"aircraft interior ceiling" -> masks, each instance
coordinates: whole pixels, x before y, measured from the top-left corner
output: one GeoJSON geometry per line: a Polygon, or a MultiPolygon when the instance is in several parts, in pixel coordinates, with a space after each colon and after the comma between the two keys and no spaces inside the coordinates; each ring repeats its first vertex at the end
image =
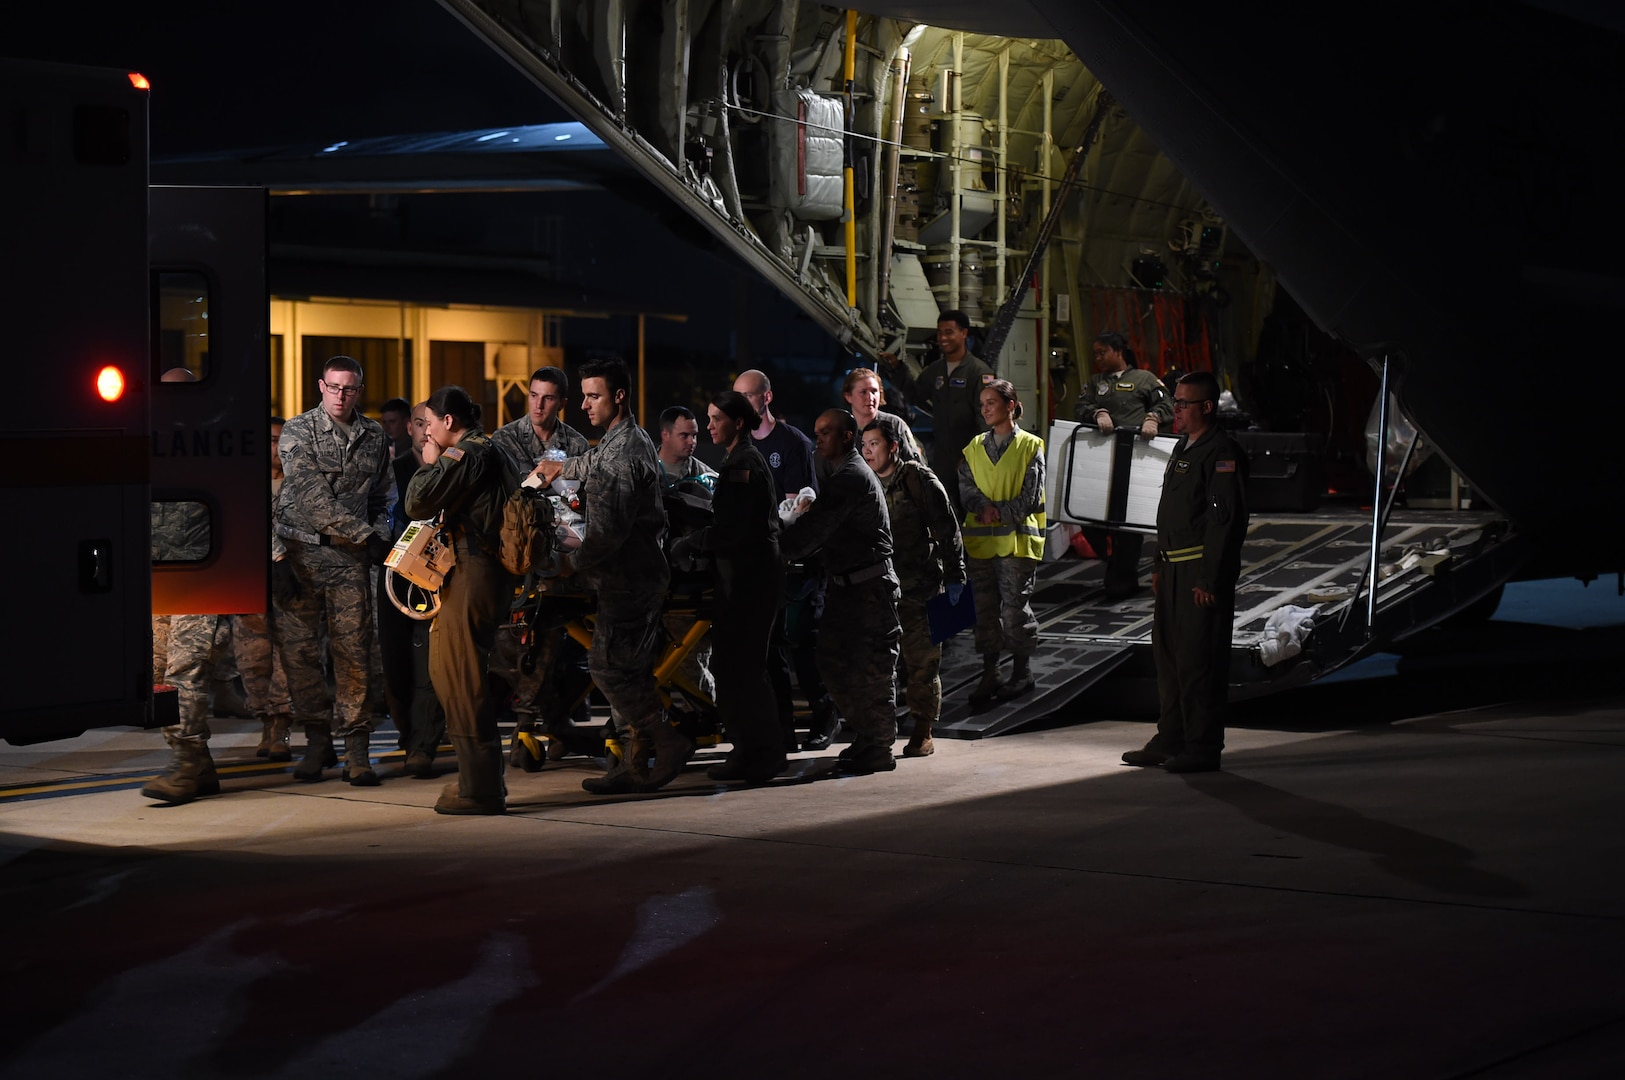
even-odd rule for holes
{"type": "MultiPolygon", "coordinates": [[[[1021,271],[1050,199],[1060,205],[1041,298],[1040,350],[1071,345],[1074,382],[1085,356],[1100,291],[1154,285],[1201,308],[1212,337],[1201,342],[1221,372],[1253,353],[1277,280],[1317,325],[1374,365],[1389,357],[1402,408],[1427,440],[1497,509],[1572,555],[1565,564],[1609,568],[1625,564],[1625,505],[1615,501],[1584,518],[1604,528],[1572,535],[1593,486],[1576,464],[1606,452],[1596,424],[1571,425],[1566,442],[1498,424],[1534,353],[1560,341],[1591,356],[1607,352],[1625,286],[1597,237],[1625,144],[1599,136],[1599,120],[1625,111],[1620,35],[1522,4],[1342,11],[1335,29],[1305,26],[1300,5],[1262,4],[1194,17],[1178,4],[1018,0],[1007,5],[873,2],[856,20],[851,131],[843,125],[847,11],[801,0],[742,0],[737,4],[513,0],[441,0],[829,332],[863,356],[892,346],[902,331],[923,351],[922,317],[902,310],[903,279],[913,274],[938,307],[962,306],[986,324],[1021,271]],[[1071,199],[1060,200],[1058,183],[1104,92],[1112,99],[1071,199]],[[854,170],[855,229],[848,234],[839,173],[843,156],[854,170]],[[903,100],[898,173],[891,173],[897,99],[903,100]],[[1042,153],[1046,112],[1054,153],[1042,153]],[[904,94],[894,83],[906,50],[904,94]]],[[[1052,379],[1033,374],[1031,388],[1046,397],[1052,379]]]]}

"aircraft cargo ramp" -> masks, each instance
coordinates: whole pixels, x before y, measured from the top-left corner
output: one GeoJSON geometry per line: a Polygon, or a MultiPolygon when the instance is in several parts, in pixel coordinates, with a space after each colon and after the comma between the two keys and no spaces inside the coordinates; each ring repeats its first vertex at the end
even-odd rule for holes
{"type": "MultiPolygon", "coordinates": [[[[1524,542],[1494,515],[1465,512],[1395,512],[1384,535],[1374,628],[1367,634],[1364,580],[1370,564],[1370,518],[1349,512],[1253,517],[1244,548],[1232,651],[1231,696],[1233,700],[1311,682],[1362,656],[1481,604],[1493,611],[1494,597],[1527,556],[1524,542]],[[1312,623],[1285,649],[1266,645],[1283,640],[1269,620],[1287,608],[1312,609],[1312,623]]],[[[974,711],[965,701],[980,675],[980,659],[969,631],[950,641],[943,652],[943,716],[932,732],[941,737],[977,738],[1004,733],[1057,714],[1140,653],[1149,657],[1153,605],[1149,588],[1124,602],[1104,602],[1102,562],[1069,557],[1040,567],[1033,602],[1043,640],[1032,666],[1038,686],[1023,698],[974,711]]],[[[1149,582],[1150,564],[1142,565],[1142,581],[1149,582]]]]}

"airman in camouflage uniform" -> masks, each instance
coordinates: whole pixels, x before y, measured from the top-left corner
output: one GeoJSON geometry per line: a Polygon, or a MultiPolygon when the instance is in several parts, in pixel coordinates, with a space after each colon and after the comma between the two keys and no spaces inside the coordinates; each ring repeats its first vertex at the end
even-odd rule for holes
{"type": "Polygon", "coordinates": [[[261,739],[255,750],[256,755],[274,761],[292,760],[287,740],[291,724],[291,700],[280,649],[276,647],[272,627],[275,617],[273,613],[236,615],[232,617],[232,641],[237,669],[242,678],[249,711],[262,723],[261,739]]]}
{"type": "MultiPolygon", "coordinates": [[[[196,562],[206,557],[209,550],[209,522],[206,508],[200,503],[184,501],[155,501],[151,503],[150,520],[152,555],[153,561],[172,562],[196,562]]],[[[167,649],[171,615],[156,615],[152,617],[153,629],[152,669],[155,680],[163,679],[167,669],[167,649]]]]}
{"type": "Polygon", "coordinates": [[[590,422],[606,432],[594,449],[561,463],[544,460],[536,469],[546,484],[559,477],[581,480],[586,533],[579,548],[568,557],[565,569],[583,575],[598,594],[589,666],[593,681],[610,704],[615,725],[634,747],[603,776],[584,780],[584,789],[596,794],[658,789],[675,777],[693,753],[694,742],[667,722],[652,671],[664,640],[659,616],[670,577],[663,546],[665,522],[660,471],[652,441],[626,407],[629,381],[624,362],[603,359],[585,364],[580,374],[583,405],[590,422]],[[644,773],[642,739],[653,745],[655,765],[644,773]]]}
{"type": "Polygon", "coordinates": [[[876,476],[855,451],[856,421],[842,409],[822,413],[815,425],[817,451],[832,470],[821,480],[818,497],[781,537],[781,554],[791,562],[819,552],[827,577],[826,600],[817,647],[819,668],[839,710],[855,733],[854,743],[840,755],[842,767],[857,774],[896,769],[892,749],[896,738],[895,677],[901,631],[898,618],[899,582],[891,561],[893,546],[885,495],[876,476]]]}
{"type": "Polygon", "coordinates": [[[941,645],[932,641],[925,605],[946,586],[957,597],[966,580],[964,551],[954,509],[938,478],[921,461],[901,460],[896,436],[880,422],[872,422],[862,433],[863,456],[883,483],[894,548],[892,559],[902,589],[898,609],[902,630],[901,649],[908,676],[905,698],[914,725],[904,756],[919,757],[933,753],[931,733],[941,709],[941,645]]]}
{"type": "MultiPolygon", "coordinates": [[[[530,379],[527,414],[497,429],[490,437],[491,443],[507,455],[521,479],[533,471],[548,451],[561,451],[567,458],[582,456],[591,448],[588,439],[560,418],[568,395],[568,377],[560,368],[548,366],[535,370],[530,379]]],[[[527,629],[523,623],[507,622],[498,636],[492,665],[510,674],[514,682],[514,708],[521,726],[532,727],[543,680],[551,673],[538,663],[528,672],[520,661],[527,650],[523,637],[527,629]]],[[[564,665],[580,662],[580,647],[560,631],[552,631],[556,640],[538,649],[538,656],[555,655],[554,672],[564,665]]],[[[566,720],[562,717],[550,717],[556,723],[566,720]]],[[[552,745],[562,748],[562,741],[552,745]]]]}
{"type": "Polygon", "coordinates": [[[380,424],[360,414],[355,406],[363,381],[360,365],[346,356],[328,360],[318,384],[322,404],[288,421],[278,445],[285,476],[273,509],[276,556],[285,555],[297,586],[274,624],[284,656],[294,718],[306,726],[306,754],[293,773],[298,780],[322,780],[322,769],[337,763],[331,742],[334,729],[344,739],[348,757],[345,779],[367,787],[379,782],[368,761],[369,736],[378,719],[369,711],[374,627],[368,565],[380,562],[390,549],[388,511],[396,496],[386,437],[380,424]],[[337,701],[327,691],[318,642],[324,623],[330,645],[337,701]]]}
{"type": "MultiPolygon", "coordinates": [[[[173,758],[165,773],[144,785],[142,795],[168,803],[185,803],[201,795],[217,794],[220,789],[215,767],[207,746],[209,736],[209,692],[214,663],[218,617],[213,615],[154,616],[154,678],[176,687],[180,722],[162,729],[173,758]]],[[[196,561],[207,555],[209,548],[209,517],[202,503],[186,501],[153,502],[151,516],[153,560],[163,562],[196,561]]]]}
{"type": "Polygon", "coordinates": [[[585,454],[590,447],[589,441],[575,429],[562,421],[561,416],[568,390],[568,378],[560,368],[544,367],[533,372],[530,381],[527,414],[501,427],[491,434],[489,441],[507,454],[521,478],[532,471],[548,450],[560,450],[569,458],[585,454]]]}

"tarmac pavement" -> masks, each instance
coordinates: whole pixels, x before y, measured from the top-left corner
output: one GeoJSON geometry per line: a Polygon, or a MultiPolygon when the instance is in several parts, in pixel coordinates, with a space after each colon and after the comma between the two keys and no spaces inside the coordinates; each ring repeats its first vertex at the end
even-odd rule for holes
{"type": "Polygon", "coordinates": [[[826,756],[798,755],[791,775],[764,788],[727,790],[704,779],[704,754],[666,792],[611,800],[582,793],[585,758],[509,776],[508,817],[446,819],[429,812],[441,784],[399,777],[399,758],[384,761],[380,788],[303,783],[251,759],[251,724],[223,721],[214,745],[225,793],[175,808],[141,798],[138,781],[164,764],[157,734],[116,729],[57,744],[0,748],[0,893],[8,916],[8,1008],[0,1011],[0,1075],[453,1077],[566,1071],[588,1076],[982,1076],[1041,1070],[1113,1077],[1616,1077],[1625,1063],[1625,673],[1625,601],[1603,602],[1596,586],[1550,612],[1518,585],[1497,623],[1427,640],[1330,682],[1236,707],[1222,773],[1176,776],[1117,762],[1150,734],[1143,718],[1069,716],[1044,729],[976,742],[939,740],[937,754],[874,777],[834,777],[826,756]]]}

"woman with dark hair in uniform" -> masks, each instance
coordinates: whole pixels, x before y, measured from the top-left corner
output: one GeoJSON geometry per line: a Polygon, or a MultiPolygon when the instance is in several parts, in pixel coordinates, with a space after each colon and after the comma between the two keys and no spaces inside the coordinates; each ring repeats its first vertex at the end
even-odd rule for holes
{"type": "Polygon", "coordinates": [[[427,436],[422,453],[424,464],[411,479],[404,498],[406,512],[414,520],[430,519],[444,512],[444,524],[453,541],[456,563],[440,589],[441,608],[431,626],[429,663],[431,682],[443,706],[458,765],[458,783],[447,785],[435,806],[437,814],[490,815],[505,813],[505,788],[495,706],[487,692],[488,661],[498,628],[507,613],[513,581],[498,561],[504,503],[516,483],[504,454],[494,447],[479,425],[480,408],[460,386],[446,386],[427,399],[427,436]]]}
{"type": "Polygon", "coordinates": [[[913,724],[911,738],[903,753],[905,757],[922,757],[934,753],[932,729],[941,714],[941,645],[932,641],[925,602],[945,590],[956,604],[967,580],[964,551],[954,507],[938,478],[920,461],[901,460],[899,443],[883,424],[873,421],[861,431],[861,454],[879,479],[885,493],[893,543],[892,562],[902,590],[897,609],[902,628],[901,651],[907,674],[905,699],[913,724]]]}
{"type": "Polygon", "coordinates": [[[679,539],[670,550],[674,561],[702,553],[713,555],[715,588],[712,665],[718,708],[732,749],[725,760],[707,771],[713,781],[766,782],[784,770],[788,761],[773,691],[767,675],[767,655],[773,621],[783,590],[783,569],[779,558],[777,500],[772,474],[749,434],[762,422],[759,414],[743,394],[730,390],[717,395],[708,409],[708,429],[713,442],[728,452],[719,470],[713,501],[713,524],[679,539]]]}
{"type": "Polygon", "coordinates": [[[958,473],[958,486],[966,513],[961,529],[977,611],[975,640],[984,662],[983,677],[969,697],[975,708],[1027,693],[1035,687],[1029,661],[1037,645],[1039,628],[1030,603],[1036,571],[1043,554],[1045,538],[1045,453],[1042,439],[1015,426],[1023,410],[1012,383],[996,378],[981,390],[981,414],[989,430],[966,445],[958,473]],[[1001,684],[997,677],[1001,647],[1015,654],[1011,679],[1001,684]]]}

